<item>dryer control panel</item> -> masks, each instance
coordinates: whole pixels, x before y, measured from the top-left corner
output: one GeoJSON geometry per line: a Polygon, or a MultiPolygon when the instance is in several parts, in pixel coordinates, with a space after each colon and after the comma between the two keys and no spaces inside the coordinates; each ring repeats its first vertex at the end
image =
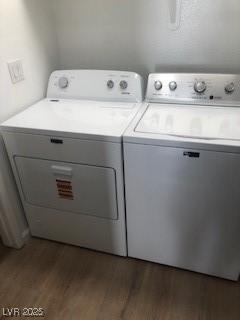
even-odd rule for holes
{"type": "Polygon", "coordinates": [[[156,73],[154,74],[149,74],[146,100],[150,102],[158,102],[192,104],[223,105],[240,106],[240,75],[226,74],[205,74],[177,73],[179,74],[171,73],[156,73]]]}
{"type": "Polygon", "coordinates": [[[50,77],[47,96],[48,98],[71,99],[100,100],[108,101],[139,102],[143,101],[143,81],[141,76],[133,72],[117,71],[95,70],[64,70],[53,72],[50,77]]]}

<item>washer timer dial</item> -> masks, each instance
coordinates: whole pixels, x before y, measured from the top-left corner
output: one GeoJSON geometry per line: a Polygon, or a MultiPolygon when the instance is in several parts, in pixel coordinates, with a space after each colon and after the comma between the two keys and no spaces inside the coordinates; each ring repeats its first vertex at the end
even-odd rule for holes
{"type": "Polygon", "coordinates": [[[159,91],[160,90],[162,89],[162,82],[160,81],[155,81],[154,85],[155,89],[159,91]]]}
{"type": "Polygon", "coordinates": [[[206,83],[203,81],[197,81],[196,83],[195,81],[194,88],[195,92],[200,93],[204,93],[206,91],[207,87],[206,83]]]}
{"type": "Polygon", "coordinates": [[[171,81],[169,84],[169,88],[171,91],[175,91],[177,89],[177,85],[176,81],[171,81]]]}
{"type": "Polygon", "coordinates": [[[225,88],[225,92],[228,94],[230,94],[234,92],[235,90],[235,85],[232,81],[231,83],[227,84],[225,88]]]}

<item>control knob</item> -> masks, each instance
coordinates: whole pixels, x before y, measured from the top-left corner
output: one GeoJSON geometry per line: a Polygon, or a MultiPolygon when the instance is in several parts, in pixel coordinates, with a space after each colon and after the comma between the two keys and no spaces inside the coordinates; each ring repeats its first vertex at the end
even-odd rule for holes
{"type": "Polygon", "coordinates": [[[68,87],[69,83],[69,81],[67,77],[60,77],[58,83],[58,84],[61,89],[64,89],[68,87]]]}
{"type": "Polygon", "coordinates": [[[154,85],[155,89],[159,91],[160,90],[162,89],[162,82],[160,81],[155,81],[154,85]]]}
{"type": "Polygon", "coordinates": [[[200,93],[204,93],[206,91],[207,87],[206,83],[203,81],[199,81],[194,84],[194,88],[195,92],[200,93]]]}
{"type": "Polygon", "coordinates": [[[113,80],[109,80],[107,83],[107,87],[110,89],[113,89],[114,85],[114,81],[113,80]]]}
{"type": "Polygon", "coordinates": [[[169,84],[169,88],[172,92],[173,91],[177,89],[177,85],[176,81],[171,81],[169,84]]]}
{"type": "Polygon", "coordinates": [[[124,90],[128,88],[128,83],[124,80],[122,81],[121,81],[119,85],[122,90],[124,90]]]}
{"type": "Polygon", "coordinates": [[[235,86],[233,82],[232,82],[228,84],[227,84],[225,88],[225,92],[228,94],[230,94],[234,92],[235,90],[235,86]]]}

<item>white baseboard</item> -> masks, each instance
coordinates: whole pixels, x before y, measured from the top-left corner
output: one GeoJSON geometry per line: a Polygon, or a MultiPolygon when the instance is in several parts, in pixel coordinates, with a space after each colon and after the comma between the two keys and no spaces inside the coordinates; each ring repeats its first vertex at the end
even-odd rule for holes
{"type": "Polygon", "coordinates": [[[22,232],[22,238],[25,245],[28,241],[29,241],[31,237],[30,230],[31,229],[27,228],[22,232]]]}

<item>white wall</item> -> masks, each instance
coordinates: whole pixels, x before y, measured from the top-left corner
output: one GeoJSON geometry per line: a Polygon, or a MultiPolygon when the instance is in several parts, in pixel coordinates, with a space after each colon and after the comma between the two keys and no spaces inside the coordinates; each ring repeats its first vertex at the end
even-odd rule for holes
{"type": "Polygon", "coordinates": [[[0,123],[21,109],[42,98],[45,94],[47,84],[47,80],[51,71],[58,67],[58,60],[56,44],[56,37],[51,8],[48,0],[0,0],[0,94],[0,123]],[[6,62],[18,59],[22,59],[26,80],[20,83],[13,85],[10,79],[6,62]]]}
{"type": "MultiPolygon", "coordinates": [[[[59,65],[55,28],[51,7],[48,0],[0,0],[0,122],[1,122],[32,103],[42,98],[45,94],[49,75],[59,65]],[[14,85],[11,82],[7,66],[7,62],[17,59],[22,59],[26,80],[14,85]]],[[[13,232],[17,234],[16,227],[19,226],[21,234],[27,226],[21,209],[21,205],[13,183],[13,179],[7,159],[1,137],[0,140],[0,218],[12,219],[13,225],[13,232]]]]}
{"type": "Polygon", "coordinates": [[[182,15],[180,28],[174,32],[170,30],[169,23],[168,0],[127,0],[123,1],[115,0],[90,0],[86,1],[74,0],[53,0],[57,24],[58,40],[60,51],[60,62],[62,68],[102,68],[135,70],[144,75],[150,72],[159,71],[177,71],[240,72],[240,0],[182,0],[182,15]]]}

